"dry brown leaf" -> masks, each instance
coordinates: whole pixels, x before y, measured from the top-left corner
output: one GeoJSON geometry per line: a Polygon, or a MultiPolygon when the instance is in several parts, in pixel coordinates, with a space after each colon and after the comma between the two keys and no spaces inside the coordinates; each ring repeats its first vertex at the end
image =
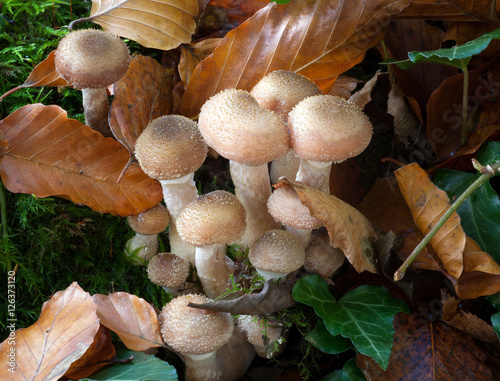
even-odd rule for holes
{"type": "Polygon", "coordinates": [[[116,350],[112,343],[111,338],[110,330],[100,324],[99,329],[94,338],[92,345],[87,350],[83,356],[71,364],[71,366],[64,375],[66,377],[73,380],[77,380],[88,377],[99,370],[115,361],[116,350]]]}
{"type": "Polygon", "coordinates": [[[52,86],[70,86],[68,82],[63,79],[56,70],[55,67],[54,61],[55,49],[49,53],[46,59],[37,65],[35,67],[21,87],[52,86]]]}
{"type": "Polygon", "coordinates": [[[362,110],[371,100],[371,92],[376,84],[378,79],[379,75],[383,74],[379,69],[371,79],[367,81],[363,87],[358,91],[353,94],[348,100],[358,105],[362,110]]]}
{"type": "Polygon", "coordinates": [[[373,273],[377,273],[375,253],[371,244],[379,237],[370,222],[357,210],[345,202],[332,195],[325,193],[313,188],[305,186],[298,182],[290,181],[285,179],[274,186],[277,188],[284,186],[289,186],[293,188],[299,197],[303,205],[308,207],[312,216],[319,219],[327,229],[330,237],[330,243],[332,247],[341,249],[344,253],[346,257],[358,273],[366,270],[373,273]]]}
{"type": "MultiPolygon", "coordinates": [[[[415,163],[412,163],[395,171],[396,176],[400,190],[411,212],[413,220],[418,228],[424,235],[429,232],[445,212],[449,209],[450,205],[449,199],[445,192],[436,187],[431,181],[423,169],[415,163]]],[[[463,262],[462,255],[465,246],[466,236],[460,224],[460,218],[455,211],[431,240],[429,244],[442,263],[447,272],[457,280],[463,271],[463,262]]]]}
{"type": "Polygon", "coordinates": [[[41,104],[23,106],[0,122],[0,130],[9,147],[1,152],[0,174],[4,184],[10,192],[33,194],[38,197],[57,196],[68,199],[78,204],[84,204],[96,211],[122,216],[137,214],[154,206],[162,200],[162,192],[159,183],[145,175],[138,166],[132,166],[118,185],[116,182],[119,174],[128,161],[129,153],[122,145],[112,138],[105,138],[77,120],[67,118],[66,111],[57,106],[45,106],[41,104]]]}
{"type": "Polygon", "coordinates": [[[336,80],[333,87],[329,92],[329,94],[341,97],[345,99],[349,99],[352,95],[352,91],[357,87],[357,85],[360,81],[354,78],[350,77],[346,75],[339,75],[336,80]]]}
{"type": "Polygon", "coordinates": [[[325,92],[330,90],[337,76],[361,61],[366,51],[380,41],[383,36],[382,30],[389,22],[392,15],[399,12],[408,5],[409,0],[398,1],[394,0],[382,1],[353,0],[348,2],[324,0],[295,0],[285,5],[271,3],[257,12],[252,18],[227,34],[211,56],[200,62],[192,76],[177,112],[190,117],[197,115],[204,102],[211,96],[224,89],[231,88],[250,90],[266,74],[279,69],[297,72],[311,79],[325,92]]]}
{"type": "Polygon", "coordinates": [[[394,86],[392,87],[388,95],[387,112],[394,117],[394,134],[400,144],[407,148],[411,147],[417,140],[421,132],[420,122],[405,99],[394,86]]]}
{"type": "Polygon", "coordinates": [[[498,342],[498,337],[492,326],[473,314],[459,309],[460,301],[457,299],[443,292],[442,293],[442,299],[443,307],[442,320],[449,325],[478,339],[486,342],[493,343],[498,342]]]}
{"type": "Polygon", "coordinates": [[[91,21],[100,25],[103,29],[116,35],[134,40],[145,47],[163,50],[174,49],[182,43],[190,42],[196,27],[195,18],[198,14],[198,0],[92,0],[91,16],[81,21],[91,21]]]}
{"type": "Polygon", "coordinates": [[[178,71],[185,88],[186,88],[193,72],[198,64],[212,53],[222,40],[222,38],[208,38],[195,43],[183,44],[181,47],[181,57],[178,66],[178,71]]]}
{"type": "Polygon", "coordinates": [[[150,57],[135,55],[132,60],[126,75],[113,85],[115,95],[112,102],[109,117],[110,128],[115,138],[123,144],[132,155],[134,149],[135,141],[147,125],[154,119],[171,113],[173,103],[172,94],[174,70],[163,67],[150,57]]]}
{"type": "Polygon", "coordinates": [[[295,279],[291,279],[282,284],[278,284],[271,280],[266,282],[262,290],[257,293],[245,294],[237,298],[227,300],[223,299],[201,304],[188,303],[188,306],[197,308],[242,315],[257,315],[268,314],[280,311],[290,307],[294,304],[294,300],[292,296],[292,289],[295,283],[295,279]]]}
{"type": "Polygon", "coordinates": [[[39,318],[36,323],[27,328],[20,329],[15,331],[15,374],[8,372],[5,363],[11,350],[12,344],[7,340],[0,345],[0,355],[3,360],[2,369],[2,379],[11,380],[56,380],[63,376],[72,363],[81,357],[91,345],[99,328],[99,320],[96,314],[97,308],[90,295],[79,287],[74,281],[66,290],[55,293],[51,299],[44,303],[39,318]]]}
{"type": "Polygon", "coordinates": [[[118,292],[108,295],[97,294],[92,297],[97,306],[97,314],[102,324],[117,334],[126,346],[130,349],[136,351],[144,351],[150,348],[165,346],[161,337],[160,331],[160,327],[156,313],[153,307],[143,299],[125,292],[118,292]]]}
{"type": "Polygon", "coordinates": [[[493,381],[493,376],[486,362],[486,354],[476,345],[471,337],[440,322],[430,323],[423,319],[419,319],[416,315],[409,316],[398,312],[394,319],[395,336],[388,367],[386,371],[382,370],[378,364],[371,358],[361,354],[357,355],[356,361],[367,379],[380,381],[395,380],[442,380],[453,381],[476,380],[493,381]]]}
{"type": "Polygon", "coordinates": [[[412,0],[409,6],[397,16],[402,19],[413,18],[432,20],[463,21],[488,21],[498,23],[498,14],[500,11],[500,5],[494,0],[485,1],[483,0],[450,0],[446,1],[438,0],[412,0]]]}

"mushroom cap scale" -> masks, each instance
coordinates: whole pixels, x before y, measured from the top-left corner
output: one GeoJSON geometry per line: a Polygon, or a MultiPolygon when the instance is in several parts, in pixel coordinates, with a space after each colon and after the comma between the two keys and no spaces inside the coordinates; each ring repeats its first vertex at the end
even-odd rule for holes
{"type": "Polygon", "coordinates": [[[263,77],[254,87],[251,91],[251,95],[255,98],[261,107],[271,110],[277,113],[286,121],[288,114],[296,104],[307,97],[322,94],[317,86],[307,78],[297,73],[283,70],[278,70],[270,73],[263,77]]]}
{"type": "Polygon", "coordinates": [[[126,219],[131,229],[137,233],[145,235],[149,235],[158,234],[164,231],[167,227],[170,221],[170,215],[167,209],[161,204],[157,204],[156,206],[147,210],[136,215],[128,216],[126,219]]]}
{"type": "Polygon", "coordinates": [[[176,222],[179,234],[183,240],[195,246],[203,246],[213,244],[223,244],[232,243],[242,236],[246,228],[246,212],[244,207],[240,200],[235,196],[227,191],[217,190],[201,196],[196,200],[191,202],[182,210],[176,222]]]}
{"type": "Polygon", "coordinates": [[[181,258],[174,254],[168,253],[159,253],[150,260],[147,267],[148,278],[150,279],[152,283],[162,286],[162,287],[175,288],[181,285],[185,281],[189,274],[189,264],[181,258]]]}
{"type": "Polygon", "coordinates": [[[272,272],[286,274],[299,269],[304,264],[305,258],[305,252],[301,243],[295,235],[284,230],[275,229],[267,232],[259,238],[251,248],[249,252],[249,260],[256,269],[272,272]]]}
{"type": "Polygon", "coordinates": [[[200,130],[207,144],[218,152],[221,156],[239,163],[249,165],[259,165],[267,163],[286,154],[290,146],[290,139],[284,122],[279,115],[269,110],[260,107],[256,100],[246,90],[226,89],[211,97],[201,108],[198,122],[200,130]]]}
{"type": "Polygon", "coordinates": [[[226,344],[230,339],[234,328],[234,324],[231,315],[226,313],[188,307],[187,303],[195,303],[200,304],[212,301],[204,295],[189,294],[177,297],[163,307],[159,319],[161,326],[161,332],[165,343],[181,354],[200,355],[212,352],[226,344]]]}
{"type": "Polygon", "coordinates": [[[373,133],[371,124],[368,118],[357,105],[340,97],[329,95],[318,95],[306,98],[297,104],[289,114],[287,126],[290,132],[292,148],[300,157],[313,161],[322,162],[333,162],[337,163],[359,154],[369,145],[373,133]]]}
{"type": "Polygon", "coordinates": [[[135,154],[143,171],[149,176],[158,180],[166,180],[179,178],[195,171],[202,165],[206,157],[208,149],[199,131],[196,123],[190,119],[179,115],[166,115],[158,118],[154,120],[146,127],[138,138],[135,145],[135,154]]]}
{"type": "Polygon", "coordinates": [[[124,76],[128,69],[130,59],[128,47],[120,38],[106,31],[90,29],[84,29],[71,32],[61,39],[54,57],[55,66],[60,75],[74,87],[78,89],[89,88],[104,88],[114,83],[124,76]]]}

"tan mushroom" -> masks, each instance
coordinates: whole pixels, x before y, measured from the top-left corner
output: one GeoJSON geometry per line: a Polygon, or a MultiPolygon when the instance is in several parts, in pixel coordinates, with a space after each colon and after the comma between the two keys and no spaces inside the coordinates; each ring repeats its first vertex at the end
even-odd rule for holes
{"type": "Polygon", "coordinates": [[[189,264],[181,258],[171,253],[159,253],[150,260],[147,267],[148,278],[152,281],[151,282],[164,288],[168,292],[175,296],[177,295],[177,291],[186,280],[189,274],[189,264]]]}
{"type": "Polygon", "coordinates": [[[357,105],[340,97],[329,95],[317,95],[305,99],[297,104],[289,114],[287,126],[290,133],[292,148],[301,158],[300,167],[296,179],[307,185],[329,193],[329,179],[332,163],[338,163],[362,153],[370,142],[373,134],[372,126],[368,118],[357,105]]]}
{"type": "Polygon", "coordinates": [[[163,189],[164,200],[171,217],[169,233],[171,252],[194,264],[194,247],[182,241],[177,233],[176,222],[178,216],[182,209],[191,201],[196,199],[198,195],[197,189],[193,179],[194,173],[203,163],[206,157],[208,150],[195,122],[183,116],[177,115],[168,115],[153,120],[141,134],[135,143],[135,154],[143,171],[149,176],[160,181],[163,189]]]}
{"type": "Polygon", "coordinates": [[[236,321],[238,327],[247,339],[254,347],[258,356],[264,358],[271,358],[280,354],[284,348],[286,343],[284,336],[285,330],[283,325],[271,322],[259,316],[245,315],[239,315],[236,321]]]}
{"type": "Polygon", "coordinates": [[[61,40],[55,53],[54,61],[57,72],[74,87],[82,90],[85,119],[87,125],[106,136],[112,136],[108,122],[109,102],[106,90],[108,86],[118,81],[127,72],[130,59],[128,48],[120,38],[106,31],[90,29],[72,31],[61,40]]]}

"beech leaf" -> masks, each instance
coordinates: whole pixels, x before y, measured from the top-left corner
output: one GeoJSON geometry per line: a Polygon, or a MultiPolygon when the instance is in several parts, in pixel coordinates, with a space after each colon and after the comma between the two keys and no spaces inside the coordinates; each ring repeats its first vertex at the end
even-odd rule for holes
{"type": "Polygon", "coordinates": [[[440,322],[430,323],[423,319],[419,319],[416,315],[409,316],[401,313],[396,315],[394,319],[395,335],[389,365],[385,371],[372,359],[367,356],[357,355],[357,362],[367,379],[383,381],[388,380],[447,380],[451,381],[474,380],[493,380],[492,374],[486,363],[486,355],[475,343],[473,338],[440,322]]]}
{"type": "Polygon", "coordinates": [[[70,84],[62,78],[56,70],[54,62],[55,50],[52,50],[49,54],[45,60],[36,65],[26,80],[21,86],[24,87],[51,86],[70,86],[70,84]]]}
{"type": "Polygon", "coordinates": [[[156,313],[153,307],[143,299],[125,292],[118,292],[108,295],[97,294],[92,297],[97,306],[97,313],[102,324],[117,334],[126,346],[130,349],[136,351],[144,351],[150,348],[165,346],[161,337],[160,331],[160,327],[156,313]]]}
{"type": "Polygon", "coordinates": [[[221,42],[223,38],[208,38],[195,43],[185,44],[181,46],[181,55],[178,67],[179,74],[184,85],[185,88],[190,81],[191,76],[199,62],[208,57],[221,42]]]}
{"type": "MultiPolygon", "coordinates": [[[[430,231],[440,218],[450,208],[450,202],[446,193],[438,188],[433,184],[424,170],[417,163],[412,163],[395,171],[396,178],[402,194],[409,208],[416,226],[425,235],[430,231]]],[[[463,260],[462,255],[465,246],[466,236],[460,224],[460,218],[455,211],[431,240],[429,244],[432,248],[433,252],[438,256],[447,272],[457,280],[463,271],[463,260]]]]}
{"type": "Polygon", "coordinates": [[[4,362],[2,372],[3,376],[10,380],[56,380],[63,376],[73,362],[83,356],[92,343],[99,328],[99,320],[96,313],[97,308],[90,295],[79,287],[78,283],[74,282],[66,290],[56,292],[52,298],[44,303],[39,318],[36,323],[29,327],[20,329],[15,331],[15,366],[14,373],[7,373],[7,359],[13,345],[7,339],[0,346],[0,355],[4,362]]]}
{"type": "Polygon", "coordinates": [[[40,103],[22,107],[0,122],[0,130],[9,146],[0,152],[1,157],[0,172],[3,183],[10,192],[33,194],[38,197],[57,196],[68,199],[78,204],[84,204],[96,211],[122,216],[134,215],[152,207],[162,200],[162,192],[159,183],[145,175],[138,166],[132,166],[122,178],[120,183],[116,183],[119,174],[128,161],[129,153],[122,145],[112,138],[105,138],[77,120],[68,119],[66,111],[57,106],[45,106],[40,103]]]}
{"type": "Polygon", "coordinates": [[[152,120],[164,115],[170,114],[172,109],[172,94],[174,70],[165,68],[150,57],[135,55],[131,61],[126,75],[113,85],[115,95],[112,102],[109,117],[109,124],[115,138],[119,141],[133,154],[136,139],[152,120]]]}
{"type": "Polygon", "coordinates": [[[311,215],[321,221],[328,231],[331,246],[335,248],[340,248],[358,273],[366,270],[373,273],[377,273],[375,253],[372,244],[378,237],[372,225],[360,212],[350,205],[334,196],[310,187],[305,186],[300,183],[291,181],[285,179],[274,186],[276,187],[288,186],[292,187],[295,191],[304,205],[309,208],[311,215]]]}
{"type": "Polygon", "coordinates": [[[92,0],[92,5],[90,17],[75,21],[91,21],[100,25],[105,30],[119,36],[133,40],[145,47],[162,50],[169,50],[177,47],[182,43],[190,42],[196,27],[195,17],[198,13],[198,0],[92,0]]]}
{"type": "Polygon", "coordinates": [[[257,293],[246,294],[238,298],[227,300],[223,299],[201,304],[189,303],[190,307],[242,315],[257,315],[274,313],[292,306],[294,302],[292,297],[291,290],[294,284],[294,280],[289,280],[283,284],[278,285],[272,280],[265,282],[263,289],[257,293]]]}
{"type": "Polygon", "coordinates": [[[325,93],[330,89],[338,76],[361,61],[366,51],[383,39],[383,29],[390,21],[392,15],[398,13],[409,4],[409,0],[370,0],[353,0],[348,2],[325,0],[295,0],[285,5],[268,4],[247,21],[228,33],[213,54],[199,64],[192,76],[177,112],[190,117],[197,115],[201,107],[208,98],[224,89],[231,88],[250,90],[267,73],[277,70],[287,70],[299,73],[314,81],[325,93]]]}

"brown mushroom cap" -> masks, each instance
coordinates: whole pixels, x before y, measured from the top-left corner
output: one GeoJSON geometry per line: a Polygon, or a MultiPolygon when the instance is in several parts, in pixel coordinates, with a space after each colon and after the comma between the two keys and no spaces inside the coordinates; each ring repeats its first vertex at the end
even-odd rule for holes
{"type": "Polygon", "coordinates": [[[305,99],[298,103],[289,114],[287,126],[290,132],[292,148],[300,157],[313,161],[322,162],[333,162],[337,163],[358,155],[368,146],[372,136],[372,126],[368,118],[357,105],[340,97],[329,95],[317,95],[305,99]]]}
{"type": "Polygon", "coordinates": [[[199,168],[203,163],[207,155],[208,149],[199,131],[196,123],[190,119],[179,115],[166,115],[158,118],[152,121],[143,131],[137,140],[135,146],[135,154],[143,171],[149,176],[158,180],[164,180],[175,179],[190,174],[199,168]]]}
{"type": "Polygon", "coordinates": [[[227,89],[213,96],[205,103],[201,109],[198,122],[201,133],[209,146],[216,150],[219,154],[228,159],[245,165],[258,165],[267,163],[286,154],[289,149],[290,139],[283,120],[275,113],[259,106],[257,102],[247,91],[232,89],[227,89]]]}
{"type": "Polygon", "coordinates": [[[234,328],[234,324],[230,314],[226,313],[188,307],[187,303],[204,303],[212,301],[204,295],[189,294],[177,297],[163,307],[159,319],[161,326],[161,332],[165,343],[180,353],[195,355],[200,355],[212,352],[223,346],[230,340],[234,328]]]}
{"type": "Polygon", "coordinates": [[[168,210],[161,204],[157,204],[157,205],[137,215],[128,216],[127,221],[130,227],[137,233],[145,235],[149,235],[158,234],[164,231],[167,227],[170,221],[170,216],[168,210]]]}
{"type": "Polygon", "coordinates": [[[61,40],[55,53],[54,61],[56,68],[60,75],[74,87],[78,89],[89,88],[104,88],[114,83],[124,76],[128,69],[130,59],[128,47],[120,38],[106,31],[90,29],[74,31],[68,34],[61,40]]]}
{"type": "Polygon", "coordinates": [[[277,70],[268,74],[257,83],[251,91],[251,95],[255,98],[261,107],[271,110],[277,113],[286,121],[288,114],[296,104],[307,97],[322,94],[317,86],[307,78],[297,73],[283,70],[277,70]]]}
{"type": "Polygon", "coordinates": [[[185,281],[189,274],[189,264],[181,258],[174,254],[168,253],[159,253],[150,260],[147,267],[148,278],[150,279],[152,283],[159,285],[163,287],[174,288],[180,286],[185,281]]]}
{"type": "Polygon", "coordinates": [[[254,345],[257,353],[261,357],[270,358],[278,354],[275,350],[284,346],[277,344],[282,340],[284,333],[284,327],[278,324],[274,324],[265,320],[264,318],[258,316],[246,315],[241,315],[237,318],[236,323],[248,341],[249,342],[254,345]]]}
{"type": "Polygon", "coordinates": [[[246,212],[244,207],[240,200],[230,193],[222,190],[217,190],[201,196],[196,200],[188,204],[181,212],[176,222],[179,234],[183,240],[195,246],[203,246],[213,244],[225,244],[233,242],[242,236],[246,228],[246,212]]]}
{"type": "Polygon", "coordinates": [[[294,190],[290,187],[285,186],[276,189],[268,199],[267,204],[269,213],[278,221],[285,225],[298,229],[315,229],[320,227],[324,224],[316,218],[311,216],[309,209],[301,203],[300,199],[294,190]]]}
{"type": "Polygon", "coordinates": [[[303,246],[296,236],[284,230],[279,230],[275,229],[267,232],[259,238],[251,248],[249,252],[249,257],[250,261],[256,269],[273,272],[286,274],[299,269],[304,264],[305,256],[305,252],[303,246]]]}

